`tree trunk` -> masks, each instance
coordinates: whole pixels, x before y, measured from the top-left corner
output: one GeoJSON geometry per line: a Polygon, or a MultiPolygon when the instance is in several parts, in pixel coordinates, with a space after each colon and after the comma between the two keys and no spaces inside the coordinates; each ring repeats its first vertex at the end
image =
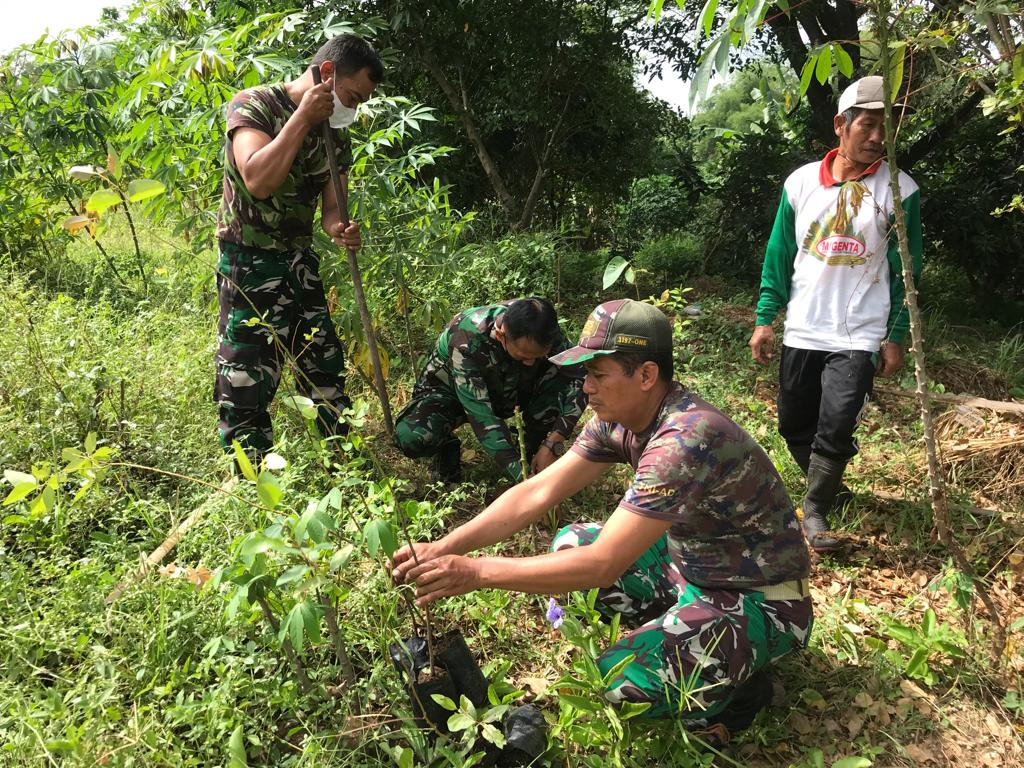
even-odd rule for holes
{"type": "Polygon", "coordinates": [[[551,152],[558,139],[559,132],[570,103],[572,94],[568,94],[562,110],[555,125],[552,129],[542,155],[539,159],[536,173],[517,225],[517,229],[525,229],[531,221],[543,184],[544,179],[548,172],[548,164],[551,152]]]}
{"type": "Polygon", "coordinates": [[[470,109],[432,55],[425,49],[421,48],[418,52],[419,57],[444,93],[453,111],[459,116],[469,140],[475,151],[494,192],[509,216],[514,215],[515,202],[499,172],[498,168],[485,143],[470,109]]]}

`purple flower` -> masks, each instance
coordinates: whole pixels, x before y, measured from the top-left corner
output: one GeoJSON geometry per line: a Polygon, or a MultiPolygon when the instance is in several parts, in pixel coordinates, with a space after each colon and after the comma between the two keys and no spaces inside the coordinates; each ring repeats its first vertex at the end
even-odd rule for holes
{"type": "Polygon", "coordinates": [[[564,609],[558,603],[554,597],[549,599],[546,615],[547,620],[552,624],[553,629],[558,629],[564,621],[565,613],[564,609]]]}

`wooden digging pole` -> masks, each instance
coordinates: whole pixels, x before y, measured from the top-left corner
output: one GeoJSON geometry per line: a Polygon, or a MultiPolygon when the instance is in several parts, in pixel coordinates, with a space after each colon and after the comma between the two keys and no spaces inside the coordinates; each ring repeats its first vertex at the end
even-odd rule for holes
{"type": "MultiPolygon", "coordinates": [[[[392,415],[375,336],[363,289],[360,270],[355,249],[350,246],[347,250],[348,263],[355,296],[373,370],[375,386],[381,405],[385,427],[389,435],[393,435],[394,429],[392,415]]],[[[349,225],[348,202],[347,193],[341,184],[332,130],[327,120],[322,125],[322,134],[326,149],[332,183],[335,193],[341,220],[346,229],[349,225]]],[[[311,65],[310,70],[314,83],[318,85],[322,82],[318,65],[311,65]]]]}

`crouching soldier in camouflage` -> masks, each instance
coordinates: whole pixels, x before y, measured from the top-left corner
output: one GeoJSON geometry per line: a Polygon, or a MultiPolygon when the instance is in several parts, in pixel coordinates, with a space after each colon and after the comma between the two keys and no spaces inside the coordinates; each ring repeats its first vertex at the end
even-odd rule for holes
{"type": "Polygon", "coordinates": [[[780,475],[759,445],[728,417],[673,380],[671,322],[653,305],[619,299],[599,306],[586,322],[579,345],[553,358],[558,366],[584,362],[587,372],[584,388],[595,414],[568,453],[543,472],[510,489],[475,518],[436,542],[415,544],[416,561],[407,545],[394,555],[393,573],[398,581],[415,582],[419,604],[484,587],[548,594],[599,587],[599,605],[605,614],[619,613],[632,631],[603,653],[597,664],[605,674],[628,656],[634,656],[604,693],[609,702],[650,703],[646,717],[683,717],[691,727],[711,727],[716,740],[727,740],[729,732],[745,728],[771,697],[768,669],[780,656],[806,647],[813,619],[808,587],[809,551],[780,475]],[[595,481],[614,463],[627,463],[636,471],[631,485],[606,523],[572,524],[556,534],[550,553],[532,557],[469,557],[465,554],[500,541],[541,518],[547,510],[595,481]]]}
{"type": "Polygon", "coordinates": [[[546,300],[533,297],[469,309],[455,316],[443,331],[414,389],[411,403],[397,416],[394,442],[409,458],[433,457],[433,479],[456,483],[461,477],[461,445],[453,430],[468,421],[484,449],[513,480],[522,479],[520,450],[504,420],[512,416],[517,405],[523,414],[527,458],[534,473],[543,469],[564,452],[564,440],[571,434],[587,403],[582,392],[582,368],[578,366],[562,369],[548,362],[547,356],[569,346],[558,324],[554,308],[546,300]]]}
{"type": "MultiPolygon", "coordinates": [[[[220,312],[214,400],[219,404],[219,437],[226,451],[235,439],[256,460],[272,446],[273,434],[268,409],[279,383],[284,360],[294,359],[297,389],[318,405],[318,425],[324,434],[336,433],[340,412],[351,403],[344,393],[344,356],[328,310],[319,270],[319,259],[312,249],[314,214],[320,201],[322,229],[341,247],[360,247],[357,224],[344,228],[330,176],[326,146],[319,126],[327,119],[336,130],[352,123],[357,105],[368,99],[383,76],[381,60],[371,45],[356,36],[342,34],[323,45],[311,61],[321,69],[322,85],[315,85],[309,70],[292,82],[251,88],[238,93],[228,105],[223,199],[218,218],[219,259],[217,281],[220,312]]],[[[334,143],[344,186],[351,152],[346,132],[336,131],[334,143]]]]}

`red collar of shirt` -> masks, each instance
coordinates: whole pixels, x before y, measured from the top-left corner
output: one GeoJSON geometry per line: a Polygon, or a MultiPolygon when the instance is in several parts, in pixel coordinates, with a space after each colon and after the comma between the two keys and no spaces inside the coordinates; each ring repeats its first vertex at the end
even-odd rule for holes
{"type": "MultiPolygon", "coordinates": [[[[834,160],[840,151],[836,148],[828,152],[820,164],[819,173],[819,179],[822,186],[829,187],[844,183],[845,182],[836,180],[832,173],[832,165],[834,160]]],[[[861,179],[876,172],[879,168],[883,158],[879,158],[860,175],[856,179],[861,179]]]]}

